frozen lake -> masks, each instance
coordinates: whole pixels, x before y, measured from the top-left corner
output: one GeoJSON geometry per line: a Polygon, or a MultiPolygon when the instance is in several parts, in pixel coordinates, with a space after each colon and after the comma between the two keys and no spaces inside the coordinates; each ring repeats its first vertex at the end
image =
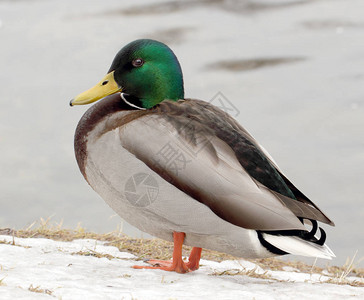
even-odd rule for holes
{"type": "MultiPolygon", "coordinates": [[[[364,210],[362,188],[364,184],[364,4],[362,0],[278,1],[185,1],[183,5],[172,1],[132,1],[60,0],[8,1],[0,0],[0,150],[1,198],[0,227],[25,227],[41,217],[53,216],[52,221],[62,221],[66,227],[75,227],[78,223],[90,230],[104,232],[116,229],[122,221],[91,189],[80,174],[73,153],[73,134],[78,121],[87,107],[69,108],[69,99],[97,83],[106,72],[116,52],[125,44],[138,38],[152,38],[167,43],[175,52],[180,61],[184,74],[186,97],[210,100],[220,91],[236,108],[235,117],[271,154],[288,177],[336,223],[336,228],[324,226],[328,235],[327,242],[337,255],[332,264],[342,264],[358,250],[358,258],[364,257],[364,210]]],[[[123,223],[123,232],[141,237],[135,229],[123,223]]]]}

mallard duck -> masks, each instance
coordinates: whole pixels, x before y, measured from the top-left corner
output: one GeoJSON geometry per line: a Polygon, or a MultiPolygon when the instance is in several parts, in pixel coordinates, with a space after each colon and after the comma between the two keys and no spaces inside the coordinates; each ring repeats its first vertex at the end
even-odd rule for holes
{"type": "Polygon", "coordinates": [[[208,102],[192,99],[185,99],[182,71],[176,56],[168,46],[155,40],[141,39],[129,43],[117,53],[106,76],[94,87],[71,100],[70,105],[84,105],[102,99],[85,112],[78,125],[75,134],[75,154],[80,171],[91,187],[127,222],[145,232],[165,240],[174,241],[173,261],[148,260],[149,265],[133,267],[138,268],[152,268],[183,273],[198,269],[202,248],[210,249],[245,258],[262,258],[279,255],[293,254],[330,259],[335,256],[325,243],[326,235],[321,227],[318,235],[318,221],[331,225],[335,225],[319,208],[292,184],[262,146],[231,116],[208,102]],[[182,244],[193,246],[189,260],[185,262],[182,258],[182,244]],[[304,224],[312,224],[309,231],[304,224]]]}

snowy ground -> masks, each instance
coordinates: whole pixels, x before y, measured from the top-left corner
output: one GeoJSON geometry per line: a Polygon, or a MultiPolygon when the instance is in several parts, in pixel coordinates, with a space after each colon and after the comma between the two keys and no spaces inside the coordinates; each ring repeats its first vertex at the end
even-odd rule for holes
{"type": "MultiPolygon", "coordinates": [[[[130,267],[136,264],[144,264],[137,257],[129,253],[121,252],[115,247],[103,245],[105,242],[89,239],[75,240],[71,242],[63,242],[37,238],[14,238],[10,236],[0,235],[0,299],[89,299],[198,299],[289,299],[364,299],[364,288],[358,287],[326,283],[330,278],[321,274],[308,274],[298,272],[289,266],[285,271],[267,271],[252,263],[243,260],[237,261],[225,261],[221,263],[206,260],[202,260],[202,267],[197,271],[186,274],[179,274],[155,270],[136,270],[130,267]]],[[[364,281],[363,279],[346,277],[347,281],[364,281]]]]}

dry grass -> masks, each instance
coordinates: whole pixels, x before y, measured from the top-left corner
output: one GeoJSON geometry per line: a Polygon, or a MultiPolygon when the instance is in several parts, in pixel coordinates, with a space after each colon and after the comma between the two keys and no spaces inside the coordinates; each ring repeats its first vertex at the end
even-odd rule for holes
{"type": "Polygon", "coordinates": [[[29,291],[37,293],[41,293],[49,295],[52,295],[53,292],[52,291],[48,289],[43,289],[39,287],[41,286],[35,286],[35,287],[31,284],[28,289],[29,291]]]}
{"type": "Polygon", "coordinates": [[[311,266],[299,261],[284,261],[279,259],[273,258],[264,258],[266,259],[262,259],[252,260],[252,262],[258,265],[264,269],[268,269],[274,271],[283,271],[285,266],[286,267],[290,267],[297,270],[298,271],[308,273],[320,273],[324,270],[322,268],[315,266],[311,266]]]}
{"type": "Polygon", "coordinates": [[[7,277],[4,277],[0,279],[0,286],[4,286],[7,284],[4,283],[4,279],[7,277]]]}
{"type": "MultiPolygon", "coordinates": [[[[40,219],[38,227],[34,226],[36,222],[27,228],[20,230],[13,230],[8,228],[0,229],[0,235],[10,235],[14,237],[25,238],[46,238],[59,241],[71,241],[77,239],[93,239],[108,242],[105,244],[117,247],[120,251],[134,254],[138,260],[144,260],[149,258],[165,260],[170,259],[173,251],[173,243],[159,239],[145,239],[131,238],[118,231],[111,232],[103,234],[88,232],[80,226],[75,229],[66,229],[62,228],[62,223],[54,225],[50,223],[50,219],[40,219]]],[[[364,286],[363,282],[359,280],[364,278],[364,268],[355,268],[354,263],[355,256],[341,267],[337,266],[329,266],[325,269],[314,265],[311,266],[299,261],[285,261],[275,258],[253,260],[251,261],[265,270],[280,271],[284,270],[284,267],[290,267],[300,272],[321,274],[330,277],[325,283],[344,284],[349,284],[355,286],[364,286]],[[352,281],[346,280],[348,276],[358,277],[358,281],[352,281]]],[[[220,262],[224,260],[233,260],[238,258],[230,255],[214,251],[204,249],[202,256],[203,259],[220,262]]],[[[254,270],[245,271],[239,270],[230,270],[220,273],[214,273],[215,276],[222,275],[246,275],[251,277],[271,279],[271,276],[265,273],[259,274],[254,270]]],[[[91,250],[86,251],[81,251],[72,254],[99,257],[105,257],[113,260],[113,256],[106,254],[101,254],[91,250]]],[[[183,246],[183,256],[188,257],[192,247],[183,246]]],[[[14,241],[8,242],[0,241],[0,243],[4,243],[17,246],[14,241]]]]}
{"type": "Polygon", "coordinates": [[[268,271],[266,271],[263,273],[258,273],[256,268],[250,270],[242,269],[244,270],[239,269],[235,269],[225,270],[221,272],[218,272],[216,271],[210,275],[215,276],[221,276],[225,275],[232,276],[240,275],[247,276],[255,278],[263,279],[276,280],[277,280],[269,274],[268,275],[268,271]]]}
{"type": "Polygon", "coordinates": [[[112,259],[116,259],[118,258],[109,254],[98,253],[98,252],[92,250],[88,250],[86,251],[80,251],[72,253],[72,255],[90,256],[98,258],[106,258],[110,260],[112,259]]]}
{"type": "Polygon", "coordinates": [[[6,244],[10,245],[15,246],[26,248],[31,248],[30,246],[18,245],[15,243],[14,239],[14,237],[12,241],[8,241],[0,240],[0,244],[6,244]]]}
{"type": "MultiPolygon", "coordinates": [[[[121,233],[115,231],[103,234],[99,234],[85,231],[85,229],[79,226],[75,229],[65,229],[62,227],[62,223],[54,225],[50,223],[50,220],[41,218],[39,222],[39,226],[35,228],[36,221],[26,229],[16,230],[7,228],[3,229],[0,229],[0,235],[10,235],[14,237],[25,238],[46,238],[61,241],[71,241],[77,239],[94,239],[107,242],[107,245],[115,246],[121,251],[128,252],[138,256],[140,261],[149,258],[166,260],[170,259],[173,251],[173,243],[159,239],[145,239],[131,238],[121,233]]],[[[220,261],[237,258],[230,255],[210,250],[204,250],[203,258],[209,260],[220,261]]],[[[187,257],[192,248],[193,247],[183,246],[183,255],[187,257]]]]}
{"type": "MultiPolygon", "coordinates": [[[[120,251],[124,251],[129,252],[137,256],[139,260],[143,260],[151,258],[155,259],[166,260],[171,258],[173,250],[173,243],[159,239],[137,239],[124,236],[118,240],[112,241],[107,244],[117,247],[120,251]]],[[[220,262],[224,260],[233,259],[237,258],[227,254],[209,250],[203,250],[203,258],[206,259],[220,262]]],[[[191,251],[192,247],[187,246],[183,246],[183,256],[188,257],[191,251]]]]}
{"type": "MultiPolygon", "coordinates": [[[[352,258],[347,258],[346,263],[341,267],[334,266],[330,266],[327,268],[328,272],[342,279],[348,276],[353,276],[361,278],[364,278],[364,268],[355,268],[355,264],[354,264],[356,256],[358,252],[357,250],[356,252],[352,258]]],[[[359,260],[359,262],[363,260],[363,258],[359,260]]]]}

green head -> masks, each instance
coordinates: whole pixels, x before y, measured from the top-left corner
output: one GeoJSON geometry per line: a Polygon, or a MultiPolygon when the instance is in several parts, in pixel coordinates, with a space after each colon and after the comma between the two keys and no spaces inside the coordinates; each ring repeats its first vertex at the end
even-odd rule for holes
{"type": "Polygon", "coordinates": [[[96,101],[108,95],[118,92],[122,92],[129,95],[138,100],[138,101],[143,108],[151,108],[165,99],[176,100],[184,98],[183,79],[181,67],[176,57],[170,48],[164,44],[155,40],[145,39],[141,39],[132,42],[121,49],[117,54],[113,61],[108,73],[96,86],[81,94],[71,101],[70,105],[86,104],[96,101]]]}

